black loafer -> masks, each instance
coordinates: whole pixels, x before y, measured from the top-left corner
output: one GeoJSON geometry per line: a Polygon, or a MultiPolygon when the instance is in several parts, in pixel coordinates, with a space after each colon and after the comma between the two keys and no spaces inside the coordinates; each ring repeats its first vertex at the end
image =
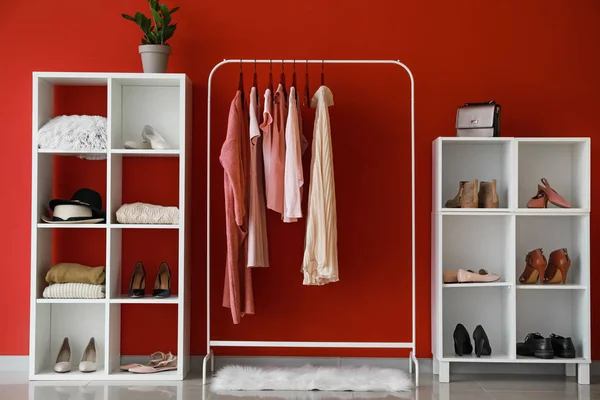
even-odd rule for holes
{"type": "Polygon", "coordinates": [[[521,343],[517,343],[517,354],[520,356],[525,356],[538,358],[543,359],[550,359],[554,358],[554,352],[550,338],[545,338],[538,333],[531,333],[526,336],[525,341],[521,343]]]}
{"type": "Polygon", "coordinates": [[[554,355],[561,358],[576,358],[576,351],[573,343],[571,338],[569,337],[566,338],[559,335],[553,334],[550,335],[552,346],[554,351],[554,355]]]}

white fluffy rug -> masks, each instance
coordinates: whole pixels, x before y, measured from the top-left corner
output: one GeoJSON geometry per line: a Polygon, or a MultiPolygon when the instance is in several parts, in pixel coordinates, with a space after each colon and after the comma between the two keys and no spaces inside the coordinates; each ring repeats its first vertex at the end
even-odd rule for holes
{"type": "Polygon", "coordinates": [[[369,391],[390,392],[408,391],[413,387],[412,382],[407,373],[401,370],[369,367],[324,367],[306,366],[298,368],[263,368],[240,366],[227,366],[218,371],[211,385],[212,390],[217,392],[224,391],[259,391],[264,390],[287,391],[309,391],[313,390],[330,391],[358,391],[365,392],[369,391]]]}

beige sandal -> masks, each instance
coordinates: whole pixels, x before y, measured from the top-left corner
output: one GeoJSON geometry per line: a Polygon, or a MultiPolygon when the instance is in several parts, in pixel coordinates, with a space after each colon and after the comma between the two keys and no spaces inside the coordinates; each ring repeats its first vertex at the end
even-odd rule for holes
{"type": "MultiPolygon", "coordinates": [[[[150,359],[148,363],[146,366],[150,366],[155,365],[167,359],[168,355],[170,355],[171,354],[165,355],[165,353],[159,351],[154,353],[150,355],[150,359]]],[[[129,364],[120,366],[120,369],[124,371],[129,371],[131,368],[142,367],[144,366],[143,364],[133,363],[129,364]]]]}
{"type": "Polygon", "coordinates": [[[467,283],[471,282],[476,283],[486,283],[498,281],[500,278],[500,276],[494,274],[488,273],[485,269],[480,269],[478,273],[469,270],[459,269],[457,274],[457,278],[459,283],[467,283]]]}
{"type": "Polygon", "coordinates": [[[148,365],[146,366],[140,366],[129,369],[130,372],[134,373],[147,374],[168,371],[173,370],[177,370],[177,357],[168,352],[166,359],[160,362],[153,366],[148,365]]]}

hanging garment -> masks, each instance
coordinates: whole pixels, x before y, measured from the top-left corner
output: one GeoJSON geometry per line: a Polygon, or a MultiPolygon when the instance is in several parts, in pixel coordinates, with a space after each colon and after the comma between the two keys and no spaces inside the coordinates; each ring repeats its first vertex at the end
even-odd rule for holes
{"type": "Polygon", "coordinates": [[[302,161],[302,157],[308,145],[308,141],[302,132],[302,123],[301,112],[296,97],[296,88],[291,86],[288,105],[288,114],[285,132],[285,159],[284,182],[284,211],[282,216],[283,222],[297,222],[298,218],[302,218],[302,212],[301,205],[304,180],[302,161]]]}
{"type": "Polygon", "coordinates": [[[273,99],[271,90],[267,88],[264,95],[264,101],[263,120],[260,126],[262,133],[263,158],[264,170],[265,190],[266,202],[267,208],[272,208],[273,204],[273,196],[275,184],[273,177],[272,157],[273,135],[273,99]]]}
{"type": "Polygon", "coordinates": [[[254,313],[251,269],[246,267],[247,250],[248,204],[248,192],[247,188],[248,176],[248,157],[249,149],[247,125],[247,115],[244,111],[240,91],[238,90],[230,108],[226,138],[221,150],[219,159],[224,169],[224,183],[227,247],[224,289],[223,306],[231,309],[234,324],[240,323],[242,315],[254,313]]]}
{"type": "Polygon", "coordinates": [[[303,261],[304,285],[321,285],[339,281],[338,270],[337,225],[335,187],[331,135],[331,131],[328,108],[333,105],[333,96],[329,88],[325,86],[321,86],[312,98],[311,107],[316,109],[312,150],[306,232],[304,256],[303,261]]]}
{"type": "MultiPolygon", "coordinates": [[[[284,93],[283,87],[280,83],[273,99],[274,107],[272,115],[271,135],[265,134],[263,147],[265,160],[268,160],[269,167],[265,168],[266,198],[267,208],[275,211],[283,215],[284,195],[285,146],[285,131],[287,112],[287,100],[284,93]]],[[[266,115],[263,125],[267,123],[266,115]]]]}
{"type": "Polygon", "coordinates": [[[268,245],[266,221],[266,213],[264,183],[264,175],[262,155],[263,151],[262,146],[262,139],[257,116],[258,108],[256,96],[257,91],[256,87],[252,87],[250,95],[250,117],[249,121],[250,159],[250,187],[249,210],[248,241],[248,267],[269,267],[268,254],[268,245]]]}

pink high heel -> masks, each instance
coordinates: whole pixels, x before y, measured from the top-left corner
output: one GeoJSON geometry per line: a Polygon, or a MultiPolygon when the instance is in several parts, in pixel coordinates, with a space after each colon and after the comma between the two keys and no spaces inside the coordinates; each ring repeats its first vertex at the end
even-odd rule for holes
{"type": "Polygon", "coordinates": [[[541,181],[545,186],[544,191],[549,201],[553,204],[559,207],[564,208],[571,208],[571,205],[561,196],[553,189],[550,187],[549,183],[546,178],[542,178],[541,181]]]}

